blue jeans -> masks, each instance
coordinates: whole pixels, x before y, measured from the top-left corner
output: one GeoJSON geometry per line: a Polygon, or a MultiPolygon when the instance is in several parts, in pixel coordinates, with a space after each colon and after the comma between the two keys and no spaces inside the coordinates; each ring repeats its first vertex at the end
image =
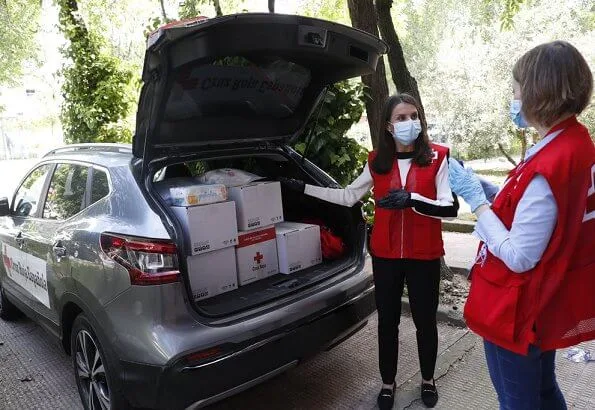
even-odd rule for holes
{"type": "Polygon", "coordinates": [[[497,393],[501,410],[566,410],[567,408],[564,398],[557,383],[555,373],[555,351],[541,352],[536,346],[530,346],[528,355],[524,356],[510,351],[484,340],[484,345],[487,362],[491,379],[497,393]]]}

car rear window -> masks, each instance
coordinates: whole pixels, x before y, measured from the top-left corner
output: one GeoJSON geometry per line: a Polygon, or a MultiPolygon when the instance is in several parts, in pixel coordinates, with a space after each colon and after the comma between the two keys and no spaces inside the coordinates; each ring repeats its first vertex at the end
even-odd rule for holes
{"type": "Polygon", "coordinates": [[[108,195],[110,191],[107,173],[94,167],[93,171],[92,182],[91,196],[91,200],[90,204],[94,204],[96,202],[100,200],[108,195]]]}

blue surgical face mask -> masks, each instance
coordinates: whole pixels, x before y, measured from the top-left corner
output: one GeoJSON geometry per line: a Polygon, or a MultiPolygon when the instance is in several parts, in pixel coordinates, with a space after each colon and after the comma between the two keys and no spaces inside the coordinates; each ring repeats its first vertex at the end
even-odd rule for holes
{"type": "Polygon", "coordinates": [[[512,121],[517,127],[521,128],[525,128],[529,127],[529,126],[525,119],[521,110],[522,106],[521,100],[515,99],[511,101],[510,110],[510,117],[512,121]]]}
{"type": "Polygon", "coordinates": [[[393,123],[393,135],[394,139],[403,145],[407,146],[412,144],[416,140],[420,133],[422,129],[421,125],[420,120],[407,120],[393,123]]]}

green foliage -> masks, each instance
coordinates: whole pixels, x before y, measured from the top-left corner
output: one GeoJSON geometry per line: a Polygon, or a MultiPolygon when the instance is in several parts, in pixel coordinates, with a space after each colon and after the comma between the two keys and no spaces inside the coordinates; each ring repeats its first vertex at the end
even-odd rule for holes
{"type": "MultiPolygon", "coordinates": [[[[514,16],[514,26],[509,30],[501,30],[501,18],[505,5],[504,1],[492,2],[437,0],[404,0],[408,3],[395,18],[411,73],[417,78],[430,128],[430,136],[438,142],[447,142],[453,145],[453,155],[468,159],[500,156],[499,143],[510,153],[521,154],[521,144],[516,136],[508,114],[512,91],[512,66],[521,55],[536,45],[557,39],[569,41],[579,49],[591,67],[595,64],[595,50],[592,46],[595,24],[591,4],[582,0],[570,0],[561,8],[556,0],[527,0],[514,16]]],[[[580,118],[591,130],[595,129],[595,107],[593,104],[580,118]]]]}
{"type": "Polygon", "coordinates": [[[130,142],[132,138],[132,131],[123,121],[135,99],[135,93],[130,91],[135,87],[132,83],[133,73],[124,67],[121,61],[104,51],[104,40],[97,34],[88,30],[78,10],[78,3],[74,0],[57,0],[60,10],[60,29],[70,43],[63,50],[63,55],[71,62],[62,69],[64,80],[62,89],[64,99],[61,116],[65,139],[68,143],[91,142],[130,142]]]}
{"type": "Polygon", "coordinates": [[[503,7],[504,9],[501,16],[501,30],[509,30],[513,28],[513,18],[520,10],[521,5],[526,2],[524,0],[503,0],[503,7]]]}
{"type": "Polygon", "coordinates": [[[329,88],[325,97],[324,104],[319,108],[320,112],[314,113],[305,131],[295,144],[295,149],[324,170],[342,185],[348,184],[360,173],[367,157],[367,152],[358,142],[345,136],[348,130],[360,119],[364,109],[363,100],[363,84],[345,81],[336,84],[329,88]]]}
{"type": "Polygon", "coordinates": [[[299,14],[311,17],[320,18],[347,25],[351,25],[347,0],[327,0],[323,1],[315,0],[306,0],[301,3],[300,7],[299,14]]]}
{"type": "Polygon", "coordinates": [[[37,56],[38,47],[35,35],[38,27],[41,4],[40,0],[12,0],[8,1],[0,1],[0,21],[2,21],[2,29],[0,29],[0,85],[4,85],[13,86],[17,84],[23,73],[23,63],[28,60],[32,59],[37,56]]]}
{"type": "Polygon", "coordinates": [[[179,15],[180,19],[184,19],[193,17],[201,15],[200,6],[205,1],[197,0],[187,0],[180,3],[179,8],[179,15]]]}

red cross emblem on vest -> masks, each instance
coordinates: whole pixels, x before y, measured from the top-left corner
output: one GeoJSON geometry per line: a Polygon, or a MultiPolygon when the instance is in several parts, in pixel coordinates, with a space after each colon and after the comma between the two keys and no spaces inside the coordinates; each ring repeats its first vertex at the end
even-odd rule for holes
{"type": "Polygon", "coordinates": [[[254,261],[258,264],[260,264],[264,257],[260,252],[257,252],[254,258],[254,261]]]}
{"type": "Polygon", "coordinates": [[[589,220],[595,219],[595,165],[593,165],[591,169],[591,185],[588,190],[587,195],[587,201],[585,214],[583,219],[583,223],[589,220]]]}

